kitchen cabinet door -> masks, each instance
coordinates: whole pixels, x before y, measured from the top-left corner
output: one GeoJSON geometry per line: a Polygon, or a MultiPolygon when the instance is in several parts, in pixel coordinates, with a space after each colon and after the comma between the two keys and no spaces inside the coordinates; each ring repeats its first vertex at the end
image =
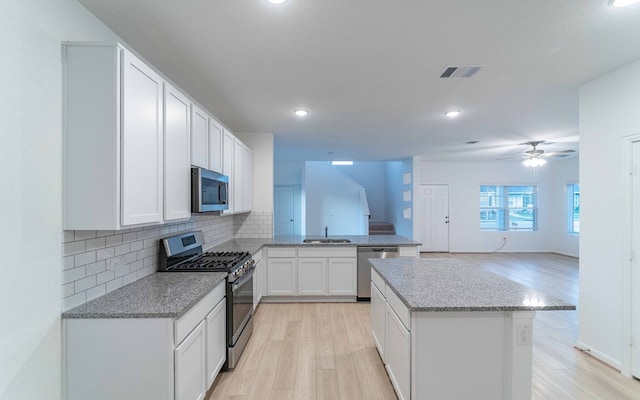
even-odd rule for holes
{"type": "Polygon", "coordinates": [[[243,177],[242,181],[243,187],[242,196],[243,194],[243,199],[242,204],[244,212],[249,212],[252,210],[253,202],[252,194],[253,194],[252,186],[253,180],[253,155],[251,150],[245,145],[242,150],[243,150],[243,177]]]}
{"type": "Polygon", "coordinates": [[[269,258],[267,264],[268,294],[272,296],[285,295],[297,295],[297,258],[269,258]]]}
{"type": "Polygon", "coordinates": [[[228,199],[229,209],[222,211],[222,214],[234,214],[234,202],[235,196],[234,192],[236,183],[234,172],[235,137],[232,133],[225,129],[224,128],[223,147],[223,175],[229,176],[229,184],[228,199]]]}
{"type": "Polygon", "coordinates": [[[205,323],[203,320],[184,340],[175,350],[175,400],[203,400],[206,394],[206,371],[205,350],[206,346],[205,337],[205,323]]]}
{"type": "Polygon", "coordinates": [[[383,364],[386,364],[386,311],[386,302],[384,297],[381,292],[373,282],[371,282],[371,299],[370,303],[371,309],[371,326],[373,339],[380,355],[383,364]]]}
{"type": "Polygon", "coordinates": [[[254,274],[254,288],[253,300],[254,310],[256,309],[261,300],[264,293],[264,282],[266,278],[265,275],[265,263],[262,259],[258,259],[254,258],[256,262],[254,274]]]}
{"type": "Polygon", "coordinates": [[[162,125],[163,109],[163,80],[148,66],[128,51],[124,51],[122,75],[122,106],[121,159],[122,169],[121,173],[122,225],[132,225],[159,222],[163,221],[163,129],[162,125]]]}
{"type": "Polygon", "coordinates": [[[329,282],[328,295],[357,295],[357,258],[331,258],[328,260],[329,282]]]}
{"type": "Polygon", "coordinates": [[[410,333],[406,328],[390,306],[387,303],[386,336],[386,368],[391,381],[400,400],[410,399],[411,354],[411,338],[410,333]]]}
{"type": "Polygon", "coordinates": [[[217,121],[210,117],[209,121],[208,144],[208,169],[222,174],[223,172],[223,132],[223,128],[217,121]]]}
{"type": "Polygon", "coordinates": [[[233,200],[233,205],[234,213],[241,213],[245,211],[243,203],[244,199],[243,194],[244,186],[243,182],[244,176],[244,157],[245,153],[244,148],[244,144],[237,138],[235,139],[234,154],[234,165],[233,170],[234,182],[233,189],[234,193],[233,200]]]}
{"type": "Polygon", "coordinates": [[[190,102],[184,95],[171,85],[165,83],[164,136],[164,220],[169,221],[189,218],[191,214],[190,191],[190,102]]]}
{"type": "Polygon", "coordinates": [[[323,258],[298,258],[298,295],[306,296],[323,296],[327,294],[327,259],[323,258]]]}
{"type": "Polygon", "coordinates": [[[226,298],[222,298],[213,310],[207,316],[205,320],[206,328],[206,377],[207,375],[206,389],[210,388],[226,360],[227,354],[226,331],[226,298]]]}
{"type": "Polygon", "coordinates": [[[209,118],[207,114],[196,105],[192,103],[191,108],[191,165],[203,168],[208,169],[208,134],[209,118]]]}

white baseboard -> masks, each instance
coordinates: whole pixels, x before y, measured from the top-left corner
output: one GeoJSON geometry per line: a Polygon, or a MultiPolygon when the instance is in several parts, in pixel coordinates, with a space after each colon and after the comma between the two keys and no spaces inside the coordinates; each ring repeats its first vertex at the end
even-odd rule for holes
{"type": "Polygon", "coordinates": [[[621,362],[593,348],[582,342],[576,341],[575,348],[588,354],[594,358],[621,372],[621,362]]]}

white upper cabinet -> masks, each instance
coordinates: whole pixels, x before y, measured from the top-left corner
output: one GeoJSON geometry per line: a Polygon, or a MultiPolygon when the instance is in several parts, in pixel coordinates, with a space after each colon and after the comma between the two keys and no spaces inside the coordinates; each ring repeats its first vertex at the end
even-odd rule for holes
{"type": "Polygon", "coordinates": [[[164,137],[164,159],[165,163],[164,178],[165,195],[164,200],[164,219],[168,221],[189,218],[191,214],[190,191],[190,100],[170,84],[165,84],[164,137]]]}
{"type": "Polygon", "coordinates": [[[210,117],[209,122],[208,151],[208,169],[219,173],[223,173],[223,134],[223,128],[217,121],[210,117]]]}
{"type": "Polygon", "coordinates": [[[233,172],[233,212],[238,213],[249,212],[252,208],[252,171],[253,167],[252,152],[243,142],[235,137],[233,172]]]}
{"type": "Polygon", "coordinates": [[[208,169],[208,137],[209,117],[204,111],[194,104],[191,104],[191,165],[203,168],[208,169]]]}
{"type": "Polygon", "coordinates": [[[116,44],[64,44],[64,81],[63,216],[63,230],[115,230],[134,225],[158,223],[163,220],[163,81],[159,75],[128,51],[116,44]]]}
{"type": "Polygon", "coordinates": [[[235,137],[232,133],[225,129],[223,135],[223,169],[222,173],[229,177],[229,187],[228,198],[229,206],[228,210],[224,210],[222,214],[232,214],[234,211],[234,188],[235,184],[234,167],[235,141],[235,137]]]}

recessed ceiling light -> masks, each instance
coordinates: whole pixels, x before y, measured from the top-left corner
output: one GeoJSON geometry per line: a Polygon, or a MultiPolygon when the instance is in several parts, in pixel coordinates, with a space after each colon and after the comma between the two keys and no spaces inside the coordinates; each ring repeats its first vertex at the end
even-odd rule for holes
{"type": "Polygon", "coordinates": [[[450,118],[454,118],[460,115],[462,111],[460,110],[452,110],[447,112],[446,111],[445,116],[446,116],[450,118]]]}
{"type": "Polygon", "coordinates": [[[335,166],[344,165],[353,165],[353,161],[332,161],[332,165],[337,165],[335,166]]]}
{"type": "Polygon", "coordinates": [[[295,109],[294,112],[297,116],[302,117],[307,116],[309,113],[309,111],[305,109],[295,109]]]}
{"type": "Polygon", "coordinates": [[[278,5],[281,4],[285,3],[288,0],[267,0],[269,3],[278,5]]]}
{"type": "Polygon", "coordinates": [[[630,5],[639,1],[640,0],[609,0],[609,5],[615,7],[624,7],[630,5]]]}

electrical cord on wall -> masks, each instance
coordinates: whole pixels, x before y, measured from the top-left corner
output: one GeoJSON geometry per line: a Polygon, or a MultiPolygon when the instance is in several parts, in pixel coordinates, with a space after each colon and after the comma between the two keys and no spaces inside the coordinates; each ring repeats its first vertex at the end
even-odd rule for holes
{"type": "Polygon", "coordinates": [[[505,246],[507,242],[507,238],[505,237],[503,237],[503,241],[502,245],[498,248],[490,252],[493,253],[497,252],[501,250],[505,247],[505,246]]]}

